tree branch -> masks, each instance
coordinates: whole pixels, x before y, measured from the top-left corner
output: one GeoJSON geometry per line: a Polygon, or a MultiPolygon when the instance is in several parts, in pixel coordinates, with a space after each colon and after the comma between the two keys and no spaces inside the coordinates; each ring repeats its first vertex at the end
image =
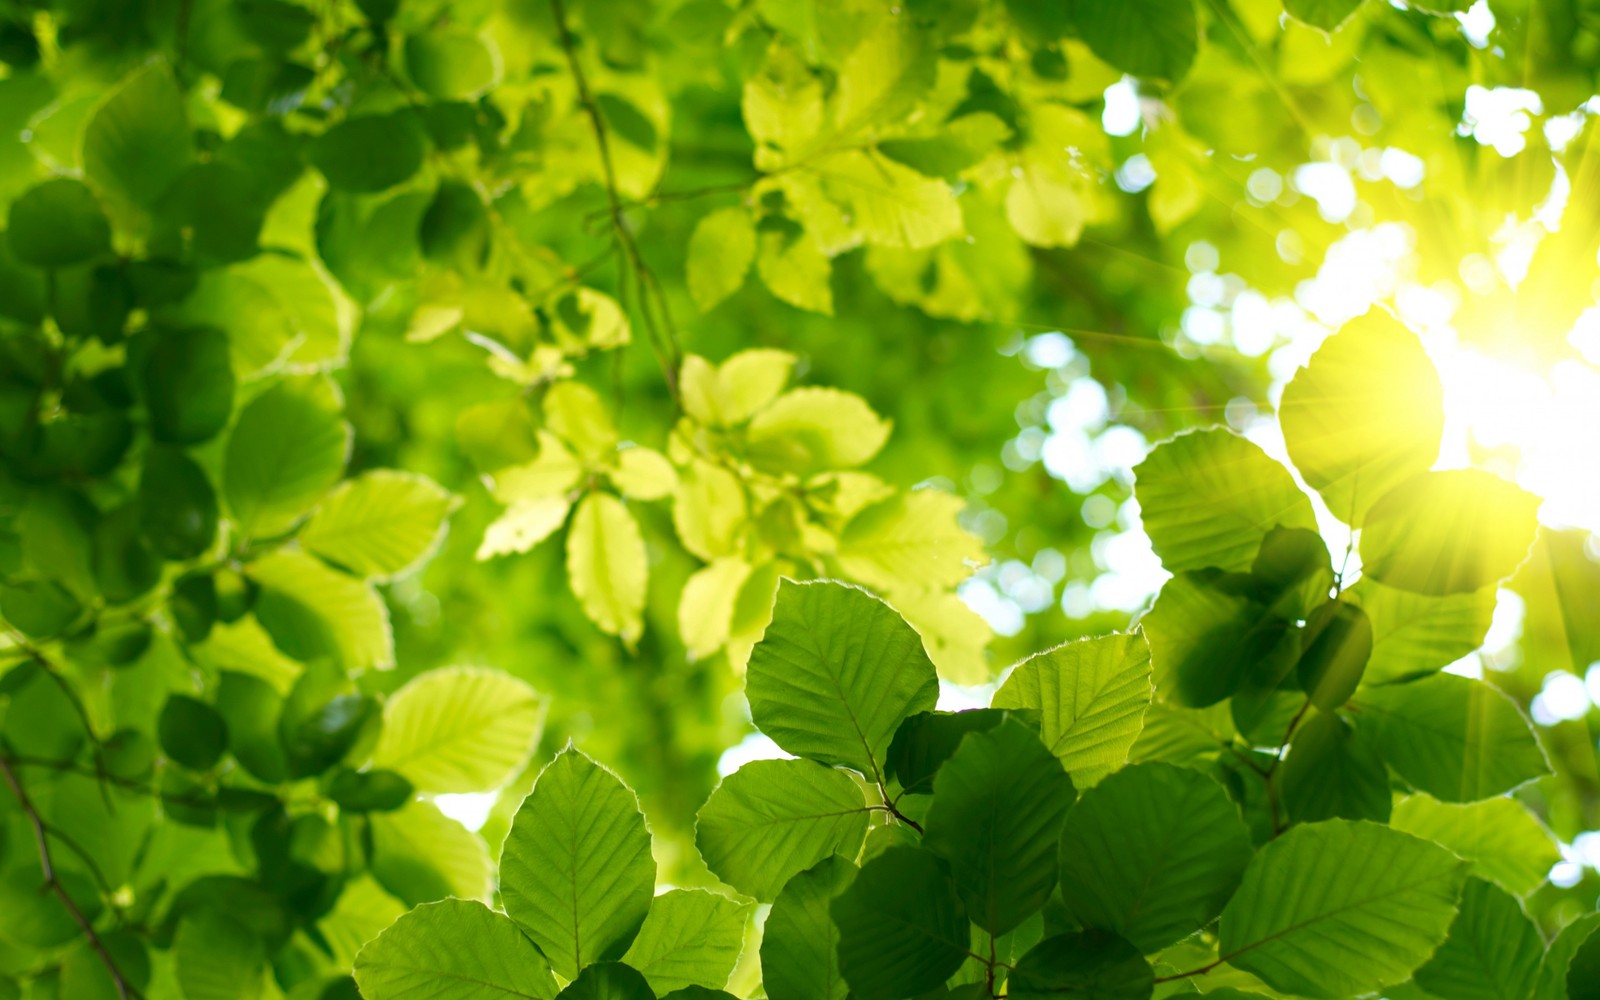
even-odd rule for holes
{"type": "Polygon", "coordinates": [[[59,878],[54,865],[49,844],[50,830],[32,802],[8,760],[0,756],[0,774],[29,821],[46,887],[56,895],[82,933],[89,946],[101,960],[108,972],[120,1000],[127,1000],[139,996],[138,991],[131,987],[91,923],[66,890],[59,878]]]}

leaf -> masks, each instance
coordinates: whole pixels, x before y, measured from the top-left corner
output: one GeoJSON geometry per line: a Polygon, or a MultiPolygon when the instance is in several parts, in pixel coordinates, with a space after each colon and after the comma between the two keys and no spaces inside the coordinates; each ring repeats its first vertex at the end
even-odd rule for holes
{"type": "Polygon", "coordinates": [[[266,538],[286,532],[337,482],[344,467],[351,442],[351,429],[341,418],[342,400],[334,383],[325,376],[286,377],[244,405],[228,439],[222,477],[224,499],[240,529],[247,537],[266,538]]]}
{"type": "MultiPolygon", "coordinates": [[[[1382,310],[1375,308],[1329,337],[1283,391],[1279,416],[1289,456],[1308,484],[1322,495],[1332,513],[1352,526],[1360,526],[1373,503],[1407,479],[1428,471],[1438,456],[1444,421],[1443,392],[1437,371],[1416,336],[1382,310]]],[[[1313,5],[1355,7],[1346,0],[1308,0],[1313,5]]]]}
{"type": "Polygon", "coordinates": [[[621,961],[641,973],[658,996],[695,984],[717,990],[726,984],[738,960],[752,906],[707,890],[677,889],[656,896],[638,934],[621,961]]]}
{"type": "Polygon", "coordinates": [[[941,767],[954,755],[967,734],[991,730],[1009,717],[1017,715],[1032,716],[1036,713],[1012,713],[999,709],[975,709],[955,712],[923,712],[912,715],[898,728],[886,756],[886,769],[888,776],[899,782],[905,795],[932,795],[934,790],[934,780],[941,767]]]}
{"type": "MultiPolygon", "coordinates": [[[[1284,0],[1285,11],[1296,19],[1328,32],[1337,30],[1361,5],[1364,0],[1284,0]]],[[[1379,375],[1386,374],[1381,368],[1374,367],[1371,372],[1379,375]]]]}
{"type": "Polygon", "coordinates": [[[560,1000],[653,1000],[654,996],[645,978],[636,970],[619,962],[602,962],[587,966],[558,996],[560,1000]]]}
{"type": "Polygon", "coordinates": [[[192,770],[208,771],[219,762],[228,745],[228,731],[224,721],[214,708],[204,702],[189,696],[175,694],[168,697],[162,708],[158,724],[158,731],[162,750],[173,761],[192,770]]]}
{"type": "Polygon", "coordinates": [[[775,900],[765,922],[760,947],[762,983],[770,1000],[845,1000],[849,989],[839,973],[837,953],[840,935],[830,916],[831,902],[847,888],[857,875],[857,868],[848,860],[835,854],[789,879],[775,900]]]}
{"type": "Polygon", "coordinates": [[[1174,573],[1211,567],[1229,571],[1248,571],[1269,531],[1275,527],[1302,528],[1315,532],[1318,527],[1309,501],[1296,486],[1287,470],[1267,456],[1258,446],[1224,429],[1187,432],[1159,445],[1135,468],[1135,490],[1143,525],[1166,570],[1174,573]]]}
{"type": "Polygon", "coordinates": [[[926,176],[951,177],[979,163],[1002,142],[1011,136],[1012,131],[998,116],[985,112],[976,112],[945,121],[937,134],[926,138],[888,140],[878,146],[882,154],[926,176]]]}
{"type": "Polygon", "coordinates": [[[420,475],[389,470],[374,470],[340,484],[320,505],[298,535],[301,544],[311,552],[361,577],[386,579],[401,575],[425,559],[443,539],[446,518],[458,500],[433,480],[420,475]]]}
{"type": "Polygon", "coordinates": [[[234,404],[235,381],[231,363],[228,337],[220,330],[208,327],[176,328],[152,327],[143,334],[140,341],[149,343],[137,368],[154,438],[163,442],[191,445],[210,440],[226,426],[234,404]]]}
{"type": "Polygon", "coordinates": [[[931,488],[896,494],[882,502],[867,507],[849,521],[840,534],[837,555],[840,568],[852,578],[890,593],[897,588],[951,588],[971,574],[971,566],[986,561],[982,540],[962,528],[957,520],[968,504],[963,498],[931,488]]]}
{"type": "Polygon", "coordinates": [[[635,937],[650,907],[656,872],[649,835],[634,795],[612,772],[598,765],[569,745],[545,768],[517,812],[501,854],[501,892],[507,911],[542,951],[558,974],[569,980],[590,963],[619,957],[635,937]]]}
{"type": "Polygon", "coordinates": [[[1141,729],[1152,695],[1149,649],[1141,633],[1113,635],[1071,642],[1032,656],[1018,664],[993,697],[993,707],[1033,709],[1041,713],[1040,737],[1080,786],[1092,785],[1123,764],[1141,729]]]}
{"type": "Polygon", "coordinates": [[[1439,596],[1475,591],[1511,575],[1526,556],[1536,533],[1539,498],[1491,474],[1473,468],[1426,473],[1409,479],[1379,499],[1368,512],[1358,539],[1364,572],[1381,583],[1415,593],[1439,596]]]}
{"type": "Polygon", "coordinates": [[[693,459],[680,476],[673,503],[673,524],[680,541],[693,554],[706,561],[742,554],[741,531],[745,525],[747,511],[743,485],[734,473],[701,459],[693,459]]]}
{"type": "Polygon", "coordinates": [[[1433,996],[1455,1000],[1527,1000],[1532,992],[1545,951],[1542,936],[1514,897],[1490,883],[1469,878],[1463,890],[1459,911],[1442,946],[1413,974],[1413,982],[1433,996]]]}
{"type": "Polygon", "coordinates": [[[713,426],[731,426],[743,422],[767,406],[777,397],[792,374],[796,361],[795,354],[775,349],[756,348],[738,352],[716,366],[696,355],[686,356],[680,374],[680,388],[685,412],[696,421],[713,426]]]}
{"type": "Polygon", "coordinates": [[[969,733],[935,777],[933,801],[924,820],[923,847],[945,859],[972,921],[997,936],[1009,932],[1045,905],[1056,882],[1056,857],[1061,825],[1075,798],[1072,781],[1035,732],[1014,719],[1006,719],[991,729],[969,733]]]}
{"type": "Polygon", "coordinates": [[[1487,587],[1465,593],[1439,597],[1417,594],[1387,586],[1365,576],[1344,593],[1343,598],[1361,606],[1373,631],[1373,646],[1362,681],[1370,685],[1413,679],[1442,668],[1480,648],[1492,621],[1496,600],[1495,588],[1487,587]]]}
{"type": "Polygon", "coordinates": [[[1061,839],[1061,898],[1081,926],[1112,931],[1131,942],[1143,953],[1153,953],[1195,931],[1218,915],[1238,884],[1251,855],[1250,835],[1222,786],[1205,774],[1168,764],[1151,762],[1131,765],[1111,775],[1087,792],[1067,816],[1061,839]]]}
{"type": "Polygon", "coordinates": [[[1524,896],[1543,884],[1552,866],[1562,858],[1553,836],[1527,808],[1513,798],[1499,797],[1466,804],[1445,804],[1425,794],[1413,794],[1395,804],[1390,822],[1393,828],[1437,843],[1472,863],[1474,876],[1494,882],[1515,895],[1524,896]]]}
{"type": "MultiPolygon", "coordinates": [[[[616,430],[598,394],[587,386],[573,381],[563,381],[552,386],[544,397],[543,410],[548,428],[571,446],[581,461],[589,465],[597,465],[607,460],[618,445],[616,430]]],[[[545,444],[541,438],[541,450],[545,444]]]]}
{"type": "Polygon", "coordinates": [[[646,593],[648,558],[638,526],[622,502],[605,493],[590,493],[579,503],[567,537],[567,565],[571,586],[589,617],[599,628],[632,644],[643,630],[642,616],[646,593]]]}
{"type": "Polygon", "coordinates": [[[1007,995],[1018,1000],[1044,1000],[1065,995],[1086,1000],[1148,1000],[1154,988],[1153,970],[1136,948],[1126,940],[1104,931],[1092,930],[1086,932],[1054,936],[1040,942],[1021,958],[1007,980],[1007,995]]]}
{"type": "Polygon", "coordinates": [[[702,217],[696,225],[688,245],[686,268],[687,284],[692,298],[701,312],[707,312],[741,288],[755,259],[757,246],[756,231],[748,210],[742,207],[731,207],[713,211],[702,217]]]}
{"type": "Polygon", "coordinates": [[[506,998],[552,1000],[558,992],[547,961],[510,920],[475,901],[448,899],[416,907],[361,949],[354,964],[354,975],[362,996],[369,1000],[500,1000],[506,998]]]}
{"type": "Polygon", "coordinates": [[[608,474],[613,486],[625,496],[631,499],[649,501],[661,499],[672,494],[677,484],[677,474],[666,456],[650,448],[636,446],[623,449],[617,455],[616,466],[608,474]]]}
{"type": "Polygon", "coordinates": [[[775,297],[797,308],[828,315],[833,315],[833,298],[831,285],[832,261],[800,227],[790,224],[786,226],[763,225],[758,228],[757,274],[775,297]]]}
{"type": "Polygon", "coordinates": [[[928,177],[887,157],[857,150],[835,153],[806,168],[818,174],[824,193],[849,215],[852,226],[868,244],[909,249],[926,249],[963,234],[962,215],[948,183],[928,177]]]}
{"type": "Polygon", "coordinates": [[[372,874],[386,890],[408,904],[426,903],[449,896],[486,901],[492,893],[494,869],[488,850],[481,837],[445,815],[431,802],[415,799],[396,812],[372,813],[366,818],[372,833],[372,874]]]}
{"type": "Polygon", "coordinates": [[[1185,76],[1196,55],[1199,42],[1194,0],[1081,0],[1073,7],[1073,16],[1083,39],[1095,54],[1118,69],[1135,76],[1159,78],[1175,82],[1185,76]]]}
{"type": "Polygon", "coordinates": [[[1325,712],[1334,712],[1354,694],[1361,681],[1374,644],[1372,628],[1360,606],[1334,601],[1325,615],[1312,623],[1321,627],[1301,654],[1296,667],[1300,685],[1312,703],[1325,712]]]}
{"type": "Polygon", "coordinates": [[[1283,620],[1248,598],[1223,587],[1226,582],[1204,573],[1182,573],[1165,582],[1152,608],[1140,622],[1150,648],[1156,695],[1190,707],[1206,707],[1230,697],[1253,682],[1271,689],[1294,668],[1298,639],[1283,620]]]}
{"type": "Polygon", "coordinates": [[[372,757],[373,766],[397,770],[423,793],[463,793],[492,791],[520,772],[538,741],[546,705],[530,685],[502,671],[475,667],[450,667],[422,672],[393,694],[385,704],[383,729],[372,757]]]}
{"type": "Polygon", "coordinates": [[[1252,861],[1239,888],[1221,916],[1219,947],[1228,962],[1261,978],[1275,990],[1309,997],[1340,998],[1376,990],[1402,981],[1433,953],[1448,932],[1468,865],[1434,844],[1364,821],[1334,820],[1297,826],[1264,846],[1252,861]]]}
{"type": "Polygon", "coordinates": [[[529,500],[514,501],[487,529],[475,555],[480,561],[512,553],[526,553],[561,528],[572,506],[564,496],[548,496],[529,500]]]}
{"type": "Polygon", "coordinates": [[[478,36],[461,31],[435,30],[427,33],[407,36],[404,46],[406,70],[412,81],[423,93],[445,100],[469,100],[477,97],[495,85],[500,74],[497,56],[478,36]]]}
{"type": "Polygon", "coordinates": [[[1570,977],[1588,972],[1585,968],[1595,956],[1596,943],[1600,938],[1600,914],[1588,913],[1579,916],[1562,927],[1550,944],[1541,966],[1534,993],[1535,1000],[1593,1000],[1572,987],[1583,982],[1574,983],[1570,977]],[[1585,953],[1581,962],[1579,952],[1585,953]]]}
{"type": "Polygon", "coordinates": [[[788,752],[827,764],[848,766],[875,780],[881,780],[881,762],[897,727],[912,712],[931,710],[937,698],[937,677],[916,633],[888,606],[857,589],[835,582],[797,583],[786,580],[780,585],[771,623],[751,654],[747,675],[747,692],[754,724],[788,752]]]}
{"type": "Polygon", "coordinates": [[[60,269],[84,263],[111,251],[111,230],[109,222],[90,189],[79,181],[59,176],[36,185],[11,202],[6,233],[15,260],[42,269],[60,269]]]}
{"type": "Polygon", "coordinates": [[[722,557],[694,572],[685,583],[679,599],[678,619],[680,636],[691,659],[699,659],[713,654],[725,645],[730,635],[734,610],[740,592],[753,570],[749,564],[737,557],[722,557]]]}
{"type": "Polygon", "coordinates": [[[184,109],[184,98],[166,64],[153,61],[131,75],[107,97],[90,118],[83,131],[83,166],[85,175],[94,185],[140,208],[151,208],[187,168],[193,156],[193,144],[184,109]]]}
{"type": "Polygon", "coordinates": [[[210,479],[199,465],[176,448],[152,447],[146,452],[138,489],[139,524],[141,532],[155,550],[168,559],[184,560],[198,557],[211,547],[216,535],[219,517],[219,504],[210,479]]]}
{"type": "Polygon", "coordinates": [[[1387,821],[1390,816],[1392,795],[1387,771],[1382,758],[1339,716],[1318,711],[1306,718],[1295,731],[1291,748],[1278,776],[1281,797],[1288,816],[1296,822],[1314,822],[1336,818],[1387,821]]]}
{"type": "Polygon", "coordinates": [[[261,940],[246,927],[214,909],[184,917],[179,923],[173,946],[176,968],[176,978],[185,1000],[253,1000],[263,995],[262,974],[267,964],[267,956],[261,940]]]}
{"type": "Polygon", "coordinates": [[[839,934],[838,957],[840,971],[852,995],[859,1000],[894,1000],[923,993],[941,986],[966,960],[969,935],[967,916],[954,885],[936,855],[916,847],[891,847],[865,864],[851,885],[832,901],[830,911],[839,934]]]}
{"type": "Polygon", "coordinates": [[[1549,772],[1549,765],[1536,737],[1514,702],[1486,683],[1452,674],[1438,674],[1413,682],[1368,689],[1354,704],[1361,729],[1392,769],[1415,787],[1447,802],[1470,802],[1501,794],[1549,772]]]}
{"type": "Polygon", "coordinates": [[[302,662],[320,657],[332,657],[348,670],[387,669],[394,665],[394,648],[387,607],[372,585],[331,568],[301,551],[280,548],[247,565],[247,574],[261,589],[255,609],[257,618],[281,651],[302,662]]]}
{"type": "Polygon", "coordinates": [[[859,851],[867,830],[870,812],[861,788],[849,775],[805,760],[752,761],[722,780],[698,813],[695,842],[711,872],[743,893],[763,901],[773,900],[791,877],[835,853],[852,859],[859,851]]]}
{"type": "Polygon", "coordinates": [[[748,440],[753,462],[765,469],[790,471],[803,475],[827,470],[860,466],[875,456],[887,441],[891,424],[878,416],[861,397],[834,388],[808,387],[791,390],[757,413],[749,425],[748,440]]]}
{"type": "Polygon", "coordinates": [[[327,129],[311,142],[308,151],[309,160],[323,175],[332,189],[373,194],[389,189],[409,179],[422,167],[427,147],[425,133],[408,110],[393,113],[353,115],[327,129]]]}

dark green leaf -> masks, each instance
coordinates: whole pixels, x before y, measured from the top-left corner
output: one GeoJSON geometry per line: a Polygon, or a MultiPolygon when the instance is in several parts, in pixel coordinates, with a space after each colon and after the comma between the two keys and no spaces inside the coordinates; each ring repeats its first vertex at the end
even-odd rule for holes
{"type": "Polygon", "coordinates": [[[159,553],[169,559],[185,560],[199,556],[211,546],[216,533],[219,516],[218,500],[209,478],[196,462],[177,448],[153,447],[146,454],[140,478],[138,497],[140,527],[144,536],[159,553]]]}
{"type": "Polygon", "coordinates": [[[1007,981],[1007,995],[1018,1000],[1041,1000],[1062,996],[1081,997],[1085,1000],[1147,1000],[1152,995],[1154,974],[1150,965],[1132,944],[1112,933],[1096,930],[1053,937],[1041,942],[1020,959],[1007,981]]]}
{"type": "Polygon", "coordinates": [[[11,204],[7,231],[13,256],[19,261],[39,268],[58,269],[86,262],[110,251],[111,232],[109,223],[91,191],[79,181],[68,178],[54,178],[31,188],[11,204]]]}
{"type": "Polygon", "coordinates": [[[233,406],[234,380],[228,337],[220,330],[203,327],[177,329],[158,327],[143,334],[149,340],[140,369],[141,385],[153,432],[159,440],[179,444],[196,444],[212,438],[227,424],[233,406]]]}
{"type": "Polygon", "coordinates": [[[323,173],[331,187],[341,190],[372,193],[386,190],[409,179],[421,168],[426,150],[426,140],[422,129],[410,112],[397,112],[385,115],[359,115],[348,118],[324,132],[311,144],[308,155],[313,165],[323,173]]]}
{"type": "Polygon", "coordinates": [[[197,699],[183,695],[172,695],[161,709],[159,724],[160,745],[164,753],[175,762],[194,770],[209,770],[219,762],[228,745],[228,731],[222,716],[211,706],[197,699]]]}
{"type": "Polygon", "coordinates": [[[839,933],[838,957],[840,971],[853,997],[863,1000],[898,1000],[940,987],[966,960],[969,936],[968,921],[964,906],[942,862],[932,853],[913,847],[893,847],[865,864],[851,885],[832,901],[830,911],[839,933]]]}
{"type": "Polygon", "coordinates": [[[830,916],[831,902],[848,887],[858,871],[850,861],[837,855],[826,858],[790,879],[775,900],[764,924],[760,953],[763,984],[770,1000],[845,1000],[848,988],[839,971],[837,954],[840,935],[830,916]]]}

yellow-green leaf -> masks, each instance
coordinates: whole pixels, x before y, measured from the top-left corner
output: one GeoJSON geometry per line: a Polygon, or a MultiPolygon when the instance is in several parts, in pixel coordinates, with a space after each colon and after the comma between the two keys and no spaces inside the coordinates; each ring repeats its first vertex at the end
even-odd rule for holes
{"type": "Polygon", "coordinates": [[[419,675],[393,694],[384,706],[383,729],[372,759],[373,766],[398,771],[419,791],[425,793],[485,792],[498,787],[521,770],[537,742],[546,704],[528,684],[500,670],[460,666],[432,670],[419,675]]]}
{"type": "Polygon", "coordinates": [[[605,493],[590,493],[578,505],[567,539],[568,572],[572,588],[590,619],[603,630],[631,643],[640,636],[647,581],[647,553],[637,525],[622,502],[605,493]]]}
{"type": "Polygon", "coordinates": [[[401,574],[426,558],[444,536],[447,517],[458,499],[426,476],[390,470],[375,470],[341,484],[322,503],[298,535],[301,544],[314,553],[361,576],[386,578],[401,574]]]}

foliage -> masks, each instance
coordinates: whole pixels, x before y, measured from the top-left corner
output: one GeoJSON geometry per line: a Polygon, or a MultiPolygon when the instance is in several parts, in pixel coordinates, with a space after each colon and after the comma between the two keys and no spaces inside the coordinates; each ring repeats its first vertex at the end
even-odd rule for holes
{"type": "Polygon", "coordinates": [[[1193,338],[1176,321],[1195,296],[1189,252],[1228,259],[1263,294],[1290,293],[1347,228],[1306,197],[1262,195],[1258,179],[1341,162],[1367,211],[1412,227],[1419,283],[1452,284],[1566,180],[1567,224],[1537,242],[1526,277],[1476,280],[1456,324],[1482,343],[1575,320],[1593,295],[1555,263],[1594,261],[1593,26],[1581,3],[1492,1],[1493,44],[1479,44],[1450,4],[1319,0],[915,0],[673,0],[9,0],[0,12],[0,998],[711,997],[1142,996],[1199,990],[1260,996],[1581,997],[1600,961],[1591,901],[1546,887],[1556,841],[1600,824],[1593,731],[1532,729],[1522,711],[1544,672],[1600,661],[1592,538],[1535,526],[1538,498],[1484,468],[1440,468],[1444,388],[1418,338],[1381,306],[1350,321],[1270,400],[1270,362],[1193,338]],[[1073,481],[1039,454],[1075,386],[1090,387],[1147,454],[1136,473],[1073,481]],[[1051,585],[1090,579],[1110,525],[1143,529],[1170,577],[1150,608],[1062,612],[1051,585]],[[1576,136],[1509,159],[1464,136],[1467,86],[1524,86],[1576,136]],[[1481,646],[1506,582],[1526,596],[1525,669],[1490,682],[1441,671],[1481,646]],[[1043,607],[1001,636],[957,591],[1059,559],[1043,607]],[[1275,404],[1291,469],[1213,418],[1275,404]],[[755,728],[790,758],[752,761],[715,782],[719,755],[755,728]],[[1393,151],[1426,168],[1426,198],[1370,165],[1393,151]],[[1109,92],[1137,96],[1140,135],[1108,134],[1109,92]],[[494,801],[481,832],[454,820],[457,794],[494,801]],[[941,711],[952,683],[982,690],[990,707],[941,711]],[[1338,566],[1323,536],[1331,515],[1352,531],[1338,566]],[[1046,331],[1072,335],[1066,360],[1046,358],[1046,331]]]}

